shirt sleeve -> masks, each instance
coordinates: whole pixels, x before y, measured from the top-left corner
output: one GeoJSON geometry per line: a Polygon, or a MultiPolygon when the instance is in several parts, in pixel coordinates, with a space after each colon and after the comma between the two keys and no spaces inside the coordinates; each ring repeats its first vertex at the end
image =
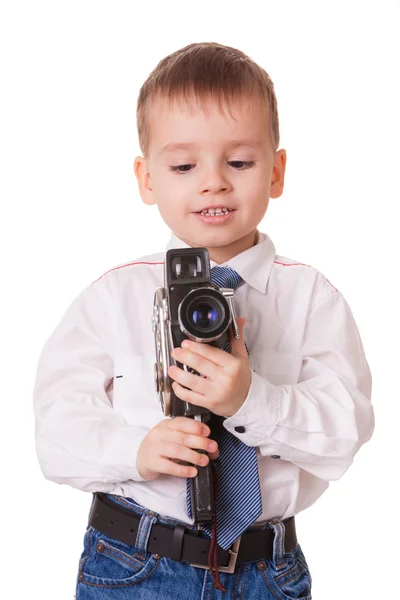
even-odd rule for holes
{"type": "Polygon", "coordinates": [[[148,431],[142,427],[128,426],[122,415],[112,409],[112,395],[108,391],[114,375],[113,347],[114,341],[114,329],[112,300],[111,293],[105,293],[106,284],[95,284],[88,287],[75,299],[46,343],[40,356],[33,393],[33,403],[35,419],[35,444],[41,470],[46,479],[85,491],[97,491],[112,492],[116,483],[128,480],[143,481],[136,468],[136,459],[139,446],[148,431]]]}
{"type": "Polygon", "coordinates": [[[374,429],[374,416],[371,401],[372,380],[357,326],[347,303],[340,292],[335,290],[318,301],[311,310],[305,330],[302,353],[303,359],[298,382],[290,385],[274,385],[253,371],[249,392],[241,408],[224,422],[226,428],[247,445],[259,447],[261,454],[286,460],[326,481],[339,479],[348,469],[360,447],[370,439],[374,429]],[[240,425],[246,430],[242,433],[236,432],[234,428],[240,425]]]}

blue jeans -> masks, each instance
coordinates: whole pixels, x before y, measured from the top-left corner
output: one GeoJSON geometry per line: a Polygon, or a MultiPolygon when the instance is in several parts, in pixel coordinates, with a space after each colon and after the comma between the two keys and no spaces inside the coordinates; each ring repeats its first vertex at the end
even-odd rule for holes
{"type": "MultiPolygon", "coordinates": [[[[248,600],[252,599],[285,600],[295,599],[311,600],[311,578],[307,563],[299,544],[289,553],[284,553],[283,542],[283,524],[278,520],[270,521],[261,525],[262,529],[269,527],[273,528],[275,533],[272,558],[260,558],[256,561],[237,564],[235,572],[231,574],[220,572],[221,581],[226,589],[226,593],[215,589],[209,570],[195,567],[185,562],[179,562],[148,552],[147,545],[151,528],[155,522],[173,525],[181,524],[183,522],[160,516],[139,505],[131,498],[106,494],[108,498],[140,515],[141,519],[135,544],[131,546],[106,536],[88,524],[84,537],[84,548],[80,557],[76,591],[76,600],[177,600],[181,599],[200,600],[248,600]]],[[[188,529],[196,527],[188,525],[188,529]]]]}

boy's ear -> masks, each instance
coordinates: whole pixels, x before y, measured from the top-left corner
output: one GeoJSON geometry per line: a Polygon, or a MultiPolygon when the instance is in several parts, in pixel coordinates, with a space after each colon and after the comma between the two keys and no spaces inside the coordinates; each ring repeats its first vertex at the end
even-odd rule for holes
{"type": "Polygon", "coordinates": [[[287,156],[286,155],[286,150],[282,149],[277,152],[276,153],[275,157],[270,190],[270,198],[276,198],[282,195],[284,185],[284,180],[287,156]]]}
{"type": "Polygon", "coordinates": [[[140,156],[137,156],[134,161],[133,169],[137,180],[141,197],[144,203],[148,205],[153,205],[156,203],[153,194],[150,176],[146,159],[140,156]]]}

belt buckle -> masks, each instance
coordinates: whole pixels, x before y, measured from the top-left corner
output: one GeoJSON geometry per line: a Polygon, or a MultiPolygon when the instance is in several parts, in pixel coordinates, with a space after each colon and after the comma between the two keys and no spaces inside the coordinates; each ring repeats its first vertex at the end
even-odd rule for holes
{"type": "MultiPolygon", "coordinates": [[[[230,555],[229,562],[227,566],[218,566],[218,572],[233,573],[235,569],[239,550],[241,540],[241,536],[235,540],[232,545],[228,550],[230,555]]],[[[209,569],[208,565],[202,565],[191,563],[190,565],[198,568],[209,569]]]]}

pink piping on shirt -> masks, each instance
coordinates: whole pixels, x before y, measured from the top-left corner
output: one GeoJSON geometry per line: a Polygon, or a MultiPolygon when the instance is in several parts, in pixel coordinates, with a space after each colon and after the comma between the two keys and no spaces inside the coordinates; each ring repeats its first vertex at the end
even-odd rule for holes
{"type": "MultiPolygon", "coordinates": [[[[283,266],[306,266],[313,269],[315,268],[311,266],[304,263],[283,263],[278,261],[274,261],[275,264],[279,264],[283,266]]],[[[325,277],[326,281],[336,290],[334,291],[338,291],[329,280],[325,277]]]]}
{"type": "Polygon", "coordinates": [[[116,267],[113,268],[104,273],[103,275],[93,282],[94,283],[96,282],[109,273],[110,272],[119,269],[129,266],[140,264],[149,264],[147,265],[155,264],[153,265],[160,264],[164,264],[164,262],[148,262],[142,261],[144,262],[135,262],[129,263],[116,267]]]}
{"type": "MultiPolygon", "coordinates": [[[[113,268],[104,273],[103,275],[93,282],[94,283],[99,280],[107,274],[112,271],[123,268],[129,266],[141,264],[154,265],[164,264],[164,261],[158,262],[148,262],[142,261],[144,262],[135,262],[129,263],[116,267],[113,268]]],[[[274,261],[275,264],[280,264],[280,265],[289,267],[290,266],[306,266],[310,268],[314,268],[304,263],[283,263],[278,261],[274,261]]],[[[331,283],[327,278],[326,279],[331,286],[337,291],[338,291],[331,283]]]]}

